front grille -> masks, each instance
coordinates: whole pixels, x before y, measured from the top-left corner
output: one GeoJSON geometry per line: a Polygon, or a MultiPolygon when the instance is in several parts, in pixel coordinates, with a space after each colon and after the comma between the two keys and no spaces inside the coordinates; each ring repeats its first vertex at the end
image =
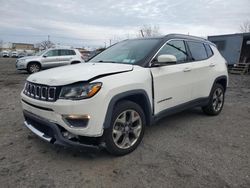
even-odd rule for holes
{"type": "Polygon", "coordinates": [[[29,82],[26,82],[25,87],[23,93],[28,96],[35,99],[40,100],[46,101],[50,101],[52,102],[57,100],[59,93],[60,92],[58,87],[42,85],[41,84],[37,84],[29,82]]]}

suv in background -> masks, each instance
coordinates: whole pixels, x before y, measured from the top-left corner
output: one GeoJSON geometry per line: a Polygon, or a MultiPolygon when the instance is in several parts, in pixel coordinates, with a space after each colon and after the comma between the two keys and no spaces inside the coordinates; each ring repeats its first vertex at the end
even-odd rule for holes
{"type": "Polygon", "coordinates": [[[26,70],[30,73],[34,73],[39,71],[42,69],[50,68],[55,67],[66,65],[75,64],[80,63],[85,61],[82,58],[81,53],[76,49],[50,49],[43,51],[39,52],[34,56],[29,56],[17,59],[16,64],[16,69],[19,70],[26,70]]]}
{"type": "Polygon", "coordinates": [[[2,51],[1,55],[2,53],[2,57],[9,57],[9,52],[7,51],[2,51]]]}
{"type": "Polygon", "coordinates": [[[26,127],[44,140],[54,144],[82,148],[105,148],[114,155],[124,155],[134,150],[142,140],[146,125],[150,125],[162,117],[193,107],[201,107],[204,113],[213,116],[219,114],[223,108],[225,92],[228,84],[228,76],[226,62],[213,43],[201,38],[183,35],[172,34],[164,37],[125,40],[114,45],[92,58],[88,63],[62,67],[33,74],[28,77],[21,95],[22,104],[26,127]]]}
{"type": "Polygon", "coordinates": [[[17,58],[18,56],[18,52],[16,51],[12,51],[11,54],[12,59],[13,58],[17,58]]]}

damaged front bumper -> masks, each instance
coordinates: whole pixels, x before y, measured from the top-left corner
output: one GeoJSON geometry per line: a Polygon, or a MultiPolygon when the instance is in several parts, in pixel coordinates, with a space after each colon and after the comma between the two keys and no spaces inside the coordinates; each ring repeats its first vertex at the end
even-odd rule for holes
{"type": "MultiPolygon", "coordinates": [[[[64,147],[77,149],[83,151],[97,151],[103,148],[99,142],[97,137],[96,139],[95,137],[95,142],[88,142],[87,144],[82,142],[82,140],[88,140],[88,138],[82,139],[81,139],[72,138],[64,135],[68,135],[71,134],[67,132],[66,133],[64,129],[56,124],[45,119],[32,113],[25,110],[24,109],[23,113],[25,121],[24,120],[24,125],[39,137],[47,142],[57,145],[64,146],[64,147]],[[94,143],[96,144],[91,144],[94,143]]],[[[89,140],[93,139],[94,138],[89,138],[89,140]]]]}

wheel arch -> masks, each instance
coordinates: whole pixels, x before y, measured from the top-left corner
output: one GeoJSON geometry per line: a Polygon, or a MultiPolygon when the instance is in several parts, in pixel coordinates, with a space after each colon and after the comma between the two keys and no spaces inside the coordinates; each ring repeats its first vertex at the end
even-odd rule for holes
{"type": "Polygon", "coordinates": [[[29,65],[33,63],[35,63],[39,64],[40,68],[42,68],[42,66],[40,62],[38,61],[31,61],[29,62],[28,62],[26,67],[27,69],[29,65]]]}
{"type": "Polygon", "coordinates": [[[78,60],[73,60],[73,62],[72,60],[70,64],[77,64],[82,62],[78,60]]]}
{"type": "Polygon", "coordinates": [[[107,111],[105,116],[105,120],[103,126],[104,129],[108,128],[110,126],[112,117],[113,111],[115,107],[120,101],[127,100],[134,102],[140,106],[145,114],[146,120],[147,125],[150,125],[152,122],[153,121],[152,110],[151,104],[148,96],[145,90],[140,89],[138,90],[133,90],[124,92],[116,95],[110,100],[107,111]]]}
{"type": "Polygon", "coordinates": [[[225,92],[227,88],[227,84],[228,80],[227,76],[223,75],[225,76],[220,76],[216,78],[211,89],[212,91],[212,87],[213,88],[215,84],[221,84],[223,87],[225,92]]]}

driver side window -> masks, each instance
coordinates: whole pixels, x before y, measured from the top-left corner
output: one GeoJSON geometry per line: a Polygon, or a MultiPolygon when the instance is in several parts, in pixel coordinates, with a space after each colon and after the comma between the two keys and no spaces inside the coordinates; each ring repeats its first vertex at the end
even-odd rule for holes
{"type": "Polygon", "coordinates": [[[172,40],[164,45],[163,47],[159,52],[157,56],[158,57],[160,55],[173,55],[175,56],[177,60],[177,64],[187,62],[188,55],[187,54],[185,46],[184,41],[180,40],[172,40]]]}

